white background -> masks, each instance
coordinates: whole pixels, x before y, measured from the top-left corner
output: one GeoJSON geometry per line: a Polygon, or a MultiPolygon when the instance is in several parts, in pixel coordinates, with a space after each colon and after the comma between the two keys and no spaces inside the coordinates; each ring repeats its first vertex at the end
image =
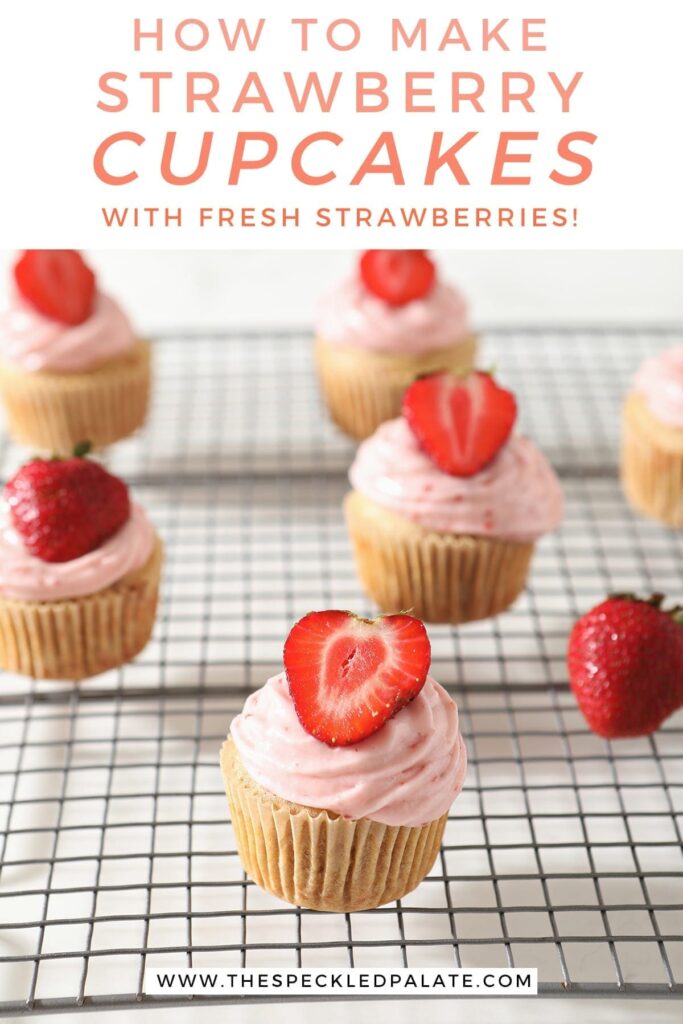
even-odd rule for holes
{"type": "Polygon", "coordinates": [[[679,248],[683,242],[683,213],[680,180],[683,5],[671,0],[650,0],[644,7],[629,0],[577,0],[556,4],[527,0],[488,0],[485,11],[471,0],[449,10],[440,0],[392,0],[391,6],[359,0],[332,0],[324,6],[311,0],[238,0],[230,5],[213,0],[166,0],[160,5],[131,0],[105,5],[85,0],[24,0],[4,5],[0,43],[0,136],[4,155],[0,168],[0,223],[6,245],[209,248],[301,247],[334,248],[373,245],[491,248],[679,248]],[[101,205],[177,206],[182,205],[357,205],[580,206],[579,227],[555,231],[503,230],[456,233],[440,231],[374,233],[361,230],[191,230],[106,230],[101,219],[101,205]],[[436,70],[441,96],[448,98],[448,75],[456,69],[479,72],[487,78],[486,112],[453,114],[442,101],[440,114],[405,114],[398,99],[387,113],[358,115],[350,109],[353,90],[345,78],[344,104],[332,114],[294,114],[286,101],[282,71],[305,77],[308,71],[386,70],[399,85],[406,70],[436,70]],[[213,70],[226,85],[221,112],[184,114],[184,78],[169,82],[170,102],[157,114],[150,113],[137,74],[147,70],[213,70]],[[339,180],[314,189],[293,181],[288,156],[302,136],[321,129],[337,131],[347,140],[339,150],[339,180]],[[357,17],[365,28],[361,47],[346,54],[323,49],[301,55],[294,47],[291,16],[357,17]],[[97,181],[91,161],[98,143],[113,132],[135,130],[148,137],[139,153],[139,181],[115,189],[97,181]],[[180,50],[171,42],[163,52],[132,50],[132,26],[135,15],[153,20],[163,13],[168,38],[182,18],[203,18],[214,29],[209,47],[194,54],[180,50]],[[542,132],[532,163],[534,187],[489,186],[499,130],[542,132]],[[421,186],[429,139],[436,129],[454,141],[470,129],[480,132],[468,161],[472,186],[456,186],[448,172],[432,189],[421,186]],[[547,53],[522,53],[514,42],[510,53],[481,53],[481,16],[493,19],[547,16],[547,53]],[[574,129],[597,133],[594,174],[583,186],[561,187],[549,181],[556,141],[574,129]],[[275,130],[281,143],[277,162],[264,172],[254,172],[231,190],[226,183],[237,130],[275,130]],[[354,190],[346,184],[380,132],[391,128],[399,135],[407,180],[406,188],[389,187],[381,174],[354,190]],[[162,140],[169,129],[179,132],[179,171],[193,167],[202,131],[215,131],[215,148],[207,176],[191,187],[162,186],[158,169],[162,140]],[[500,75],[503,70],[533,72],[540,82],[537,113],[500,114],[500,75]],[[217,28],[217,18],[237,19],[241,14],[251,22],[265,14],[269,20],[257,53],[227,53],[217,28]],[[412,24],[420,14],[430,17],[433,29],[428,53],[390,53],[390,18],[399,15],[412,24]],[[272,93],[276,112],[230,113],[247,70],[259,69],[272,93]],[[97,109],[99,75],[114,70],[128,73],[132,99],[127,111],[107,114],[97,109]],[[577,70],[585,72],[570,113],[563,114],[546,77],[552,69],[567,83],[577,70]],[[473,41],[469,54],[455,48],[436,53],[436,41],[455,12],[473,41]]]}
{"type": "MultiPolygon", "coordinates": [[[[354,266],[355,254],[344,252],[114,252],[92,250],[87,256],[100,276],[102,286],[115,294],[126,306],[141,331],[261,326],[310,326],[316,302],[322,294],[354,266]]],[[[442,274],[461,287],[470,300],[473,319],[477,325],[683,323],[683,252],[577,252],[561,253],[439,252],[436,257],[442,274]]],[[[6,282],[14,253],[0,250],[0,282],[6,282]]]]}

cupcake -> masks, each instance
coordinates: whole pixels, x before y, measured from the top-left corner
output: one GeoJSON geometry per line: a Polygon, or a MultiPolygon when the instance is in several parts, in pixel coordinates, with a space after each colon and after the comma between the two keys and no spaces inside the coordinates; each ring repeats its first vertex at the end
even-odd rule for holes
{"type": "Polygon", "coordinates": [[[317,316],[315,354],[321,387],[330,416],[344,432],[359,441],[367,437],[383,422],[399,415],[404,390],[416,377],[436,370],[469,371],[475,363],[476,339],[469,326],[466,303],[456,288],[439,280],[432,260],[421,250],[370,250],[361,257],[357,272],[323,300],[317,316]]]}
{"type": "Polygon", "coordinates": [[[26,251],[15,265],[13,287],[0,313],[0,393],[5,405],[10,433],[17,441],[36,450],[68,454],[84,436],[98,449],[133,434],[143,423],[148,409],[150,386],[150,345],[136,337],[125,313],[115,301],[98,289],[94,275],[78,253],[71,250],[26,251]]]}
{"type": "Polygon", "coordinates": [[[633,389],[624,403],[622,422],[621,476],[624,491],[629,501],[640,512],[675,527],[683,526],[683,346],[667,350],[645,361],[636,373],[633,389]]]}
{"type": "Polygon", "coordinates": [[[117,667],[134,657],[147,643],[154,624],[162,560],[162,545],[142,508],[130,501],[127,486],[82,451],[67,459],[34,459],[23,466],[9,481],[4,490],[0,534],[0,668],[41,679],[81,679],[117,667]]]}
{"type": "Polygon", "coordinates": [[[221,762],[237,846],[245,872],[262,888],[293,904],[316,910],[347,912],[369,909],[399,899],[417,886],[431,868],[439,850],[449,808],[462,787],[467,761],[455,702],[429,674],[430,644],[422,622],[403,613],[370,621],[344,611],[312,612],[294,626],[284,646],[284,670],[247,699],[242,713],[235,718],[221,752],[221,762]]]}
{"type": "Polygon", "coordinates": [[[559,525],[564,507],[560,485],[549,463],[530,439],[512,432],[516,418],[515,396],[498,385],[490,374],[476,372],[463,379],[441,372],[416,381],[406,392],[401,416],[380,426],[374,435],[360,446],[349,473],[353,489],[345,498],[345,511],[360,578],[370,597],[384,610],[409,609],[428,622],[460,623],[492,616],[507,608],[524,588],[536,540],[559,525]]]}

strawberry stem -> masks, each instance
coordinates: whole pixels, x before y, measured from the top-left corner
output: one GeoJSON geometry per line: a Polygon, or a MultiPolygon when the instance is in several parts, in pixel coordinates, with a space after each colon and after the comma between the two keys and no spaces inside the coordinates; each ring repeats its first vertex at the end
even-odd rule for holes
{"type": "Polygon", "coordinates": [[[83,440],[76,444],[73,449],[73,457],[78,458],[86,457],[92,451],[92,443],[88,440],[83,440]]]}
{"type": "Polygon", "coordinates": [[[656,608],[660,608],[665,598],[665,594],[657,592],[652,594],[648,597],[642,597],[632,592],[615,592],[608,595],[608,600],[628,600],[636,602],[649,604],[656,608]]]}
{"type": "Polygon", "coordinates": [[[613,593],[608,595],[608,599],[613,600],[625,600],[647,604],[669,616],[679,625],[683,625],[683,605],[677,604],[670,608],[663,608],[662,605],[666,599],[666,595],[660,592],[653,593],[648,597],[641,597],[633,593],[626,592],[622,593],[613,593]]]}

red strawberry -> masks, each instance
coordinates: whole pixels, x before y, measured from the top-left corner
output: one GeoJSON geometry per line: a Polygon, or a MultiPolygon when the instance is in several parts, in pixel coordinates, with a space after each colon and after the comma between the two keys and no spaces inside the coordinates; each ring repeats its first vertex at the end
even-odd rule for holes
{"type": "Polygon", "coordinates": [[[45,316],[68,325],[75,326],[85,321],[92,311],[95,293],[95,275],[76,250],[27,250],[15,264],[14,273],[17,286],[22,296],[37,310],[45,316]]]}
{"type": "Polygon", "coordinates": [[[412,301],[422,298],[431,291],[435,283],[436,271],[433,263],[423,250],[369,250],[364,253],[360,261],[360,276],[366,288],[373,294],[392,306],[402,306],[412,301]]]}
{"type": "Polygon", "coordinates": [[[405,614],[383,616],[373,620],[361,618],[347,611],[330,610],[309,613],[292,628],[284,647],[284,663],[290,691],[302,727],[317,739],[331,746],[342,746],[354,744],[377,732],[390,718],[416,697],[426,680],[431,658],[430,643],[422,621],[405,614]]]}
{"type": "Polygon", "coordinates": [[[480,371],[476,371],[463,378],[447,372],[439,372],[416,379],[405,392],[402,411],[421,446],[441,469],[455,476],[468,477],[477,473],[492,461],[511,434],[517,415],[516,399],[511,392],[499,387],[491,375],[480,371]]]}
{"type": "Polygon", "coordinates": [[[78,454],[66,459],[35,459],[25,464],[8,482],[4,491],[4,498],[8,502],[12,525],[21,537],[28,551],[45,562],[64,562],[73,560],[97,548],[122,527],[129,518],[130,508],[128,489],[122,481],[105,470],[102,465],[78,454]]]}
{"type": "Polygon", "coordinates": [[[683,704],[683,623],[680,609],[666,611],[661,608],[662,595],[655,595],[649,600],[641,600],[629,595],[614,595],[595,607],[576,622],[571,633],[568,650],[568,667],[571,686],[580,708],[591,729],[605,738],[641,736],[655,731],[670,714],[683,704]]]}

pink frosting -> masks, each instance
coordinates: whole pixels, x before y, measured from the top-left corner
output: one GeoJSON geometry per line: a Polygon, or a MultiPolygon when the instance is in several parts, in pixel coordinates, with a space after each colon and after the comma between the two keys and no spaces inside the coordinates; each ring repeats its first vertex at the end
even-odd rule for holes
{"type": "Polygon", "coordinates": [[[69,562],[51,563],[40,560],[27,552],[20,537],[6,521],[0,532],[0,593],[7,598],[28,601],[54,601],[93,594],[113,584],[129,573],[143,566],[150,556],[155,539],[154,530],[145,513],[139,506],[132,504],[130,517],[122,528],[97,549],[69,562]]]}
{"type": "Polygon", "coordinates": [[[70,326],[44,316],[32,307],[15,291],[0,310],[0,353],[10,362],[28,372],[44,371],[65,373],[86,371],[122,355],[134,345],[135,337],[130,322],[120,306],[110,297],[101,293],[97,294],[92,314],[80,325],[70,326]]]}
{"type": "Polygon", "coordinates": [[[350,479],[354,489],[366,497],[427,528],[446,533],[489,536],[519,542],[530,542],[560,525],[563,513],[563,499],[560,484],[549,463],[531,440],[520,435],[513,435],[490,465],[473,477],[463,478],[444,473],[422,449],[405,419],[400,418],[381,424],[374,435],[361,444],[350,470],[350,479]]]}
{"type": "Polygon", "coordinates": [[[318,336],[327,343],[388,353],[419,354],[453,345],[466,340],[470,332],[466,303],[460,293],[451,286],[438,281],[428,295],[399,307],[393,307],[371,294],[356,276],[345,281],[323,299],[318,309],[316,328],[318,336]]]}
{"type": "Polygon", "coordinates": [[[644,361],[635,376],[635,390],[642,394],[651,413],[662,422],[678,428],[683,428],[683,346],[666,350],[644,361]]]}
{"type": "Polygon", "coordinates": [[[446,812],[462,787],[467,765],[466,749],[458,727],[458,707],[442,687],[429,676],[418,696],[370,737],[354,746],[330,747],[307,733],[299,723],[284,672],[274,677],[246,700],[243,712],[232,721],[231,734],[245,768],[260,785],[284,799],[304,805],[328,810],[351,819],[367,818],[390,825],[419,826],[437,819],[446,812]]]}

